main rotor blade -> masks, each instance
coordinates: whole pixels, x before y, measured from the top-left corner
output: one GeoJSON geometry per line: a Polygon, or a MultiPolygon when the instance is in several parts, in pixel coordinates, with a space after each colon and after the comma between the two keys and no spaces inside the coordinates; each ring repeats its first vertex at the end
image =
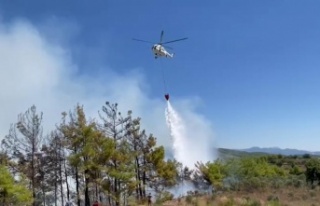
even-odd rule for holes
{"type": "Polygon", "coordinates": [[[163,37],[164,31],[162,29],[160,37],[160,45],[163,39],[163,37]]]}
{"type": "Polygon", "coordinates": [[[147,41],[138,39],[134,39],[134,37],[132,40],[143,42],[147,43],[151,43],[154,44],[154,42],[147,41]]]}
{"type": "Polygon", "coordinates": [[[172,43],[173,42],[189,39],[187,38],[181,38],[183,39],[179,39],[166,42],[162,43],[163,44],[172,43]]]}

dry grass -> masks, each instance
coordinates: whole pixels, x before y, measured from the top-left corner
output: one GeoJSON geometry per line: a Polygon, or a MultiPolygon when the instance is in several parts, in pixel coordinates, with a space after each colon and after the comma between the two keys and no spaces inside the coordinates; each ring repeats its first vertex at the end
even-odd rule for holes
{"type": "Polygon", "coordinates": [[[289,188],[284,189],[271,190],[259,191],[255,191],[250,193],[242,192],[224,192],[220,194],[216,195],[204,196],[188,196],[183,198],[179,200],[177,199],[160,204],[158,205],[171,206],[214,206],[278,206],[315,206],[320,205],[320,192],[319,188],[313,189],[313,190],[305,188],[289,188]]]}

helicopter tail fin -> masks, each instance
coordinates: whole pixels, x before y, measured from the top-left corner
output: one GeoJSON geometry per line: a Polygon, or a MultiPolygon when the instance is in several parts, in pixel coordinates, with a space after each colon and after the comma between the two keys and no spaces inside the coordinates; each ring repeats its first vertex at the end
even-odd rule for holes
{"type": "Polygon", "coordinates": [[[175,53],[170,54],[169,52],[168,56],[172,58],[173,58],[174,54],[175,53]]]}
{"type": "Polygon", "coordinates": [[[165,57],[169,58],[167,57],[173,58],[174,54],[175,53],[170,54],[169,52],[166,52],[165,57]]]}

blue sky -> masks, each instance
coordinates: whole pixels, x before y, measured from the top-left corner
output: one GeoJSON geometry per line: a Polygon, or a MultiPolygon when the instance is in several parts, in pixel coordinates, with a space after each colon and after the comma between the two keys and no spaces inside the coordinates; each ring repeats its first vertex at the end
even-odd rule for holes
{"type": "MultiPolygon", "coordinates": [[[[62,22],[65,27],[70,26],[69,31],[74,32],[67,42],[74,60],[79,67],[81,75],[90,75],[103,68],[110,68],[119,73],[127,74],[133,69],[140,71],[147,80],[148,88],[146,92],[149,98],[163,98],[163,85],[161,69],[164,69],[167,86],[173,105],[176,99],[201,98],[201,104],[196,110],[211,122],[219,147],[240,148],[255,146],[275,146],[314,150],[320,150],[320,80],[320,39],[320,2],[315,0],[303,1],[250,0],[240,1],[233,0],[209,1],[149,1],[145,0],[129,1],[104,1],[100,0],[92,1],[50,1],[38,0],[28,1],[22,0],[10,1],[0,0],[0,14],[3,22],[10,22],[18,18],[26,19],[34,25],[42,25],[45,21],[49,26],[53,22],[62,22]],[[173,59],[154,60],[151,50],[152,45],[131,41],[133,37],[158,42],[161,30],[165,31],[164,40],[188,37],[188,40],[170,44],[176,54],[173,59]]],[[[59,27],[53,29],[57,32],[59,27]]]]}

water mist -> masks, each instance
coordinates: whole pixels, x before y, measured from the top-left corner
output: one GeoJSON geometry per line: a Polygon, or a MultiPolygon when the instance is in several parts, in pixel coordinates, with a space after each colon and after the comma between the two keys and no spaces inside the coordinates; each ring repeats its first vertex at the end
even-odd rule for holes
{"type": "Polygon", "coordinates": [[[208,161],[212,161],[216,158],[210,141],[212,139],[211,128],[208,127],[208,125],[202,125],[202,122],[206,122],[199,119],[195,116],[188,118],[185,122],[181,115],[174,109],[169,101],[167,101],[167,107],[165,112],[167,125],[170,131],[170,135],[172,140],[172,146],[174,157],[176,160],[182,163],[184,168],[186,166],[191,169],[195,169],[194,168],[195,163],[199,161],[205,163],[208,161]]]}

